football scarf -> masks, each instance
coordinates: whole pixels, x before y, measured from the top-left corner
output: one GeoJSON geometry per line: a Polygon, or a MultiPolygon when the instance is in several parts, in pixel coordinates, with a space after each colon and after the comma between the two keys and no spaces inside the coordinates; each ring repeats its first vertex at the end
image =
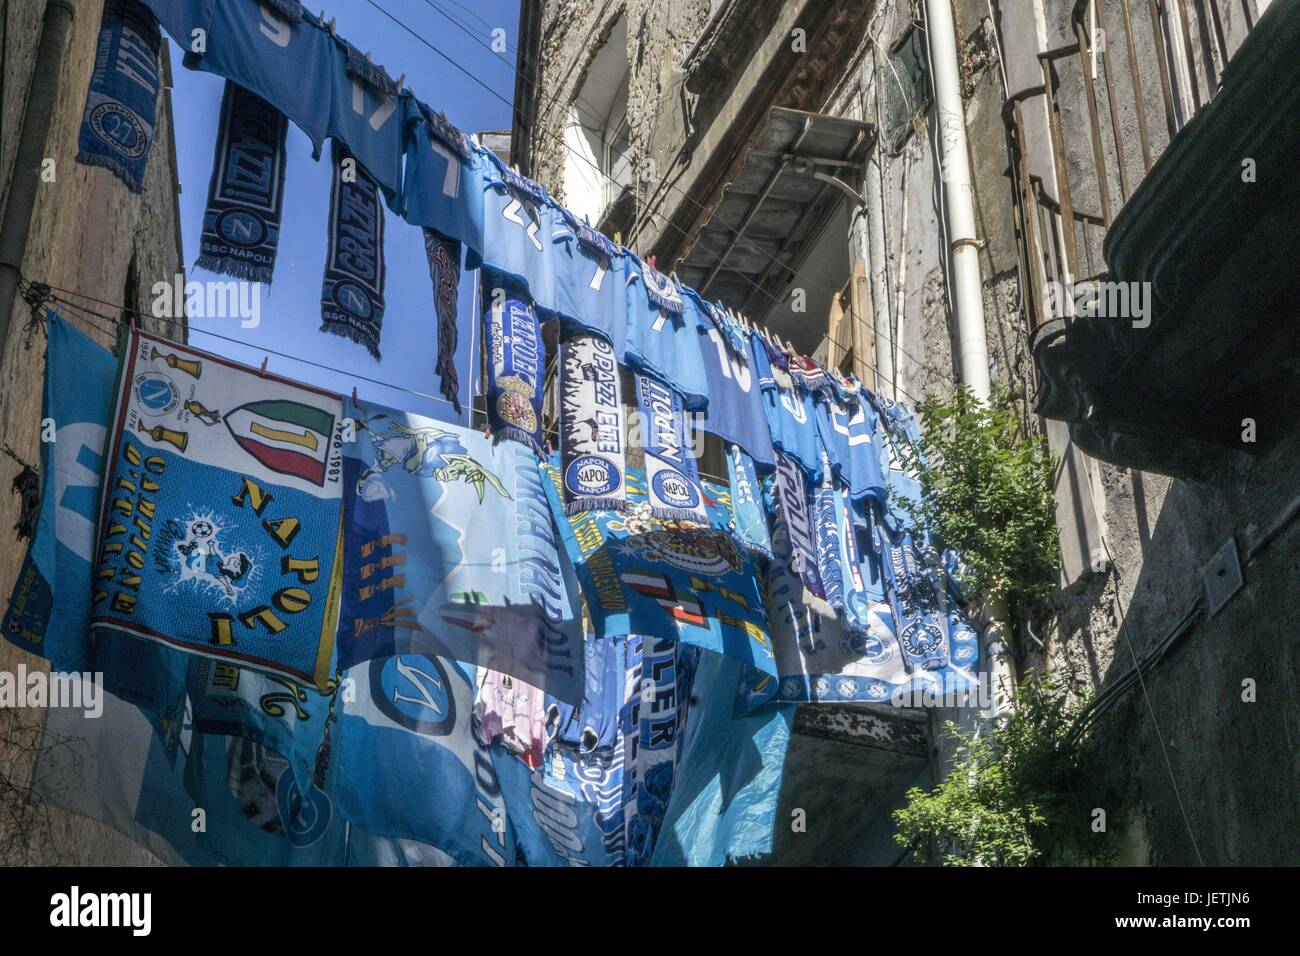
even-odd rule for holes
{"type": "Polygon", "coordinates": [[[364,346],[376,360],[380,359],[379,343],[384,311],[384,215],[375,181],[336,139],[333,154],[334,166],[329,215],[329,245],[321,298],[322,331],[345,337],[364,346]]]}
{"type": "Polygon", "coordinates": [[[56,424],[53,440],[40,444],[43,489],[35,530],[17,577],[0,629],[8,641],[49,661],[52,672],[80,672],[86,669],[87,635],[100,486],[107,429],[111,417],[116,363],[112,354],[54,313],[47,317],[48,344],[41,417],[56,424]]]}
{"type": "Polygon", "coordinates": [[[459,381],[455,363],[455,354],[457,346],[457,301],[460,272],[460,241],[444,236],[435,230],[427,228],[423,230],[425,248],[434,295],[434,301],[437,320],[437,337],[438,349],[436,369],[439,379],[440,392],[453,406],[458,415],[462,410],[459,397],[459,381]]]}
{"type": "Polygon", "coordinates": [[[792,564],[812,596],[825,599],[824,586],[820,578],[812,520],[809,510],[805,478],[798,466],[781,452],[776,451],[776,477],[778,510],[789,527],[794,557],[792,564]]]}
{"type": "Polygon", "coordinates": [[[934,566],[934,562],[927,560],[908,532],[893,533],[878,521],[877,539],[900,644],[906,659],[913,668],[939,670],[948,665],[946,609],[941,602],[942,589],[945,585],[942,569],[934,566]]]}
{"type": "Polygon", "coordinates": [[[161,85],[159,59],[161,37],[157,20],[150,10],[135,0],[105,0],[95,60],[78,139],[77,163],[109,169],[134,193],[141,193],[153,138],[158,93],[161,85]]]}
{"type": "Polygon", "coordinates": [[[545,467],[553,482],[548,486],[566,550],[574,563],[597,637],[638,634],[668,638],[733,656],[774,674],[774,668],[757,568],[752,558],[735,545],[720,513],[721,527],[686,527],[662,522],[652,517],[643,475],[638,470],[629,474],[629,509],[624,513],[605,511],[562,513],[560,470],[549,464],[545,467]]]}
{"type": "Polygon", "coordinates": [[[563,497],[566,515],[573,515],[592,510],[623,510],[627,504],[625,430],[619,369],[612,345],[602,337],[592,334],[577,334],[563,339],[560,346],[561,443],[563,474],[563,497]]]}
{"type": "Polygon", "coordinates": [[[753,461],[745,452],[732,443],[728,448],[727,461],[732,503],[732,526],[737,542],[756,557],[764,560],[772,558],[771,540],[761,494],[761,488],[753,461]]]}
{"type": "Polygon", "coordinates": [[[840,515],[836,507],[836,495],[828,463],[823,462],[823,480],[815,493],[813,514],[814,540],[816,548],[818,577],[821,581],[825,600],[835,612],[840,613],[844,607],[844,588],[841,562],[840,515]]]}
{"type": "Polygon", "coordinates": [[[680,395],[651,377],[638,373],[636,377],[636,388],[641,415],[641,431],[646,457],[646,471],[651,512],[654,517],[667,521],[684,521],[708,524],[708,518],[696,462],[688,441],[685,414],[680,395]]]}
{"type": "Polygon", "coordinates": [[[541,407],[545,366],[545,349],[536,313],[532,305],[517,298],[505,298],[500,288],[488,288],[495,281],[485,269],[483,276],[483,301],[487,312],[484,328],[488,373],[487,401],[489,424],[498,441],[507,440],[524,444],[539,456],[544,456],[541,407]]]}
{"type": "Polygon", "coordinates": [[[255,94],[227,80],[222,102],[220,126],[206,208],[197,267],[251,281],[271,283],[281,224],[286,161],[285,144],[288,121],[284,115],[255,94]]]}
{"type": "Polygon", "coordinates": [[[390,655],[398,642],[426,657],[446,657],[511,676],[562,699],[577,702],[582,694],[582,641],[576,583],[559,550],[546,483],[533,451],[516,442],[495,442],[483,433],[345,398],[345,410],[356,423],[356,441],[344,446],[345,565],[339,651],[343,668],[390,655]]]}
{"type": "Polygon", "coordinates": [[[133,331],[127,344],[107,458],[92,609],[98,643],[124,648],[135,638],[185,652],[244,664],[325,689],[328,685],[337,611],[342,495],[342,402],[338,396],[238,365],[226,359],[133,331]]]}

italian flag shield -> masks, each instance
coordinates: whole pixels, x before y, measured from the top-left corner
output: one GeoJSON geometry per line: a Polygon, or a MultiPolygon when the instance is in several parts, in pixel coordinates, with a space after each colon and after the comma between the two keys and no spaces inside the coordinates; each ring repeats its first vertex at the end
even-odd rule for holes
{"type": "Polygon", "coordinates": [[[224,416],[225,423],[236,442],[257,461],[273,472],[290,475],[320,486],[324,486],[326,465],[334,423],[334,415],[319,408],[288,400],[268,400],[244,404],[224,416]]]}

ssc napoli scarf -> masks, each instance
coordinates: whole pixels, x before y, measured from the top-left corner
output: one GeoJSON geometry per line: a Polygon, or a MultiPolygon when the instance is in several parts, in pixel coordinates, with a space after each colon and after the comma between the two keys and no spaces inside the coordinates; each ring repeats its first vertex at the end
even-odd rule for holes
{"type": "Polygon", "coordinates": [[[792,563],[811,595],[816,598],[825,598],[825,593],[819,572],[811,518],[808,507],[805,480],[802,472],[796,464],[778,449],[775,454],[779,506],[789,528],[794,555],[792,563]]]}
{"type": "Polygon", "coordinates": [[[379,341],[385,305],[383,292],[385,273],[383,250],[384,216],[376,183],[340,142],[334,140],[334,174],[329,213],[329,247],[322,292],[322,331],[345,337],[364,346],[376,360],[380,360],[379,341]]]}
{"type": "Polygon", "coordinates": [[[733,531],[738,544],[757,557],[764,559],[772,559],[772,543],[765,513],[760,496],[760,486],[753,460],[736,445],[732,444],[728,446],[727,466],[732,498],[732,515],[733,531]]]}
{"type": "Polygon", "coordinates": [[[455,363],[455,353],[457,346],[457,301],[461,250],[459,241],[445,236],[433,229],[425,228],[423,234],[431,281],[433,285],[438,337],[437,371],[441,395],[451,403],[458,415],[462,411],[459,399],[459,383],[455,363]]]}
{"type": "Polygon", "coordinates": [[[814,497],[814,537],[816,548],[818,576],[822,582],[824,598],[835,612],[842,612],[844,605],[844,592],[840,545],[839,512],[836,507],[835,493],[829,464],[823,456],[823,480],[814,497]]]}
{"type": "Polygon", "coordinates": [[[636,388],[641,414],[642,438],[646,455],[647,484],[652,516],[667,521],[689,521],[705,524],[709,522],[696,462],[688,445],[683,399],[674,391],[649,376],[636,374],[636,388]]]}
{"type": "Polygon", "coordinates": [[[561,341],[561,434],[563,497],[566,515],[601,509],[622,510],[626,509],[626,452],[624,442],[624,417],[619,370],[612,346],[601,336],[583,332],[561,341]]]}
{"type": "Polygon", "coordinates": [[[160,87],[159,57],[161,38],[157,20],[149,10],[136,0],[106,0],[96,50],[96,57],[78,139],[77,163],[109,169],[134,193],[141,192],[153,137],[157,98],[160,87]]]}
{"type": "Polygon", "coordinates": [[[942,599],[946,582],[942,568],[935,568],[926,561],[909,533],[891,533],[881,521],[876,521],[877,540],[880,550],[884,575],[897,629],[898,640],[905,658],[913,669],[938,670],[947,667],[946,611],[942,599]]]}
{"type": "Polygon", "coordinates": [[[517,298],[509,298],[497,307],[490,307],[494,297],[485,294],[484,300],[489,306],[485,330],[488,359],[488,404],[489,424],[497,439],[521,442],[543,457],[541,405],[545,364],[545,350],[536,313],[531,305],[517,298]]]}
{"type": "Polygon", "coordinates": [[[271,283],[281,224],[286,160],[285,145],[288,122],[284,115],[255,94],[227,80],[222,103],[220,129],[209,190],[197,267],[251,281],[271,283]]]}

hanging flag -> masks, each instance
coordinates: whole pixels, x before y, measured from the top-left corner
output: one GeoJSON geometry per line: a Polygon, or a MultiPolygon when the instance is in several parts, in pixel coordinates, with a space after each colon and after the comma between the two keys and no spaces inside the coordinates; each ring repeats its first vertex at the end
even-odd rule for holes
{"type": "Polygon", "coordinates": [[[732,526],[737,542],[756,557],[765,560],[772,558],[771,542],[766,513],[761,495],[761,487],[752,458],[735,444],[729,444],[727,459],[731,495],[732,517],[732,526]]]}
{"type": "Polygon", "coordinates": [[[425,248],[434,295],[435,312],[437,320],[437,342],[438,348],[436,368],[441,395],[453,405],[457,415],[462,412],[459,396],[459,381],[455,361],[458,335],[457,320],[457,307],[460,273],[461,243],[430,228],[425,228],[423,232],[425,248]]]}
{"type": "Polygon", "coordinates": [[[42,494],[35,530],[20,569],[0,629],[10,642],[49,661],[52,672],[78,672],[85,671],[92,576],[105,441],[112,410],[116,363],[113,354],[76,329],[57,313],[47,315],[48,342],[41,418],[55,424],[53,440],[41,443],[42,494]]]}
{"type": "Polygon", "coordinates": [[[326,688],[339,598],[343,408],[340,397],[133,330],[123,360],[103,497],[92,610],[99,643],[119,644],[132,636],[191,653],[242,663],[326,688]]]}
{"type": "Polygon", "coordinates": [[[255,94],[227,80],[222,102],[220,125],[200,244],[201,254],[195,266],[251,281],[271,283],[281,224],[286,163],[285,141],[288,123],[284,115],[255,94]]]}
{"type": "Polygon", "coordinates": [[[653,866],[721,866],[732,861],[760,856],[772,852],[779,796],[795,707],[788,704],[778,704],[742,717],[732,717],[732,703],[743,664],[720,654],[703,654],[696,674],[689,730],[671,800],[652,855],[653,866]]]}
{"type": "Polygon", "coordinates": [[[497,439],[523,443],[539,456],[544,456],[541,406],[545,371],[545,349],[536,313],[531,304],[510,295],[501,277],[484,269],[483,277],[484,330],[488,372],[487,402],[489,425],[497,439]]]}
{"type": "Polygon", "coordinates": [[[571,515],[590,510],[623,510],[626,506],[626,460],[624,415],[618,359],[608,341],[595,334],[576,334],[563,339],[560,346],[561,440],[565,513],[571,515]]]}
{"type": "Polygon", "coordinates": [[[549,464],[545,467],[552,480],[549,490],[565,546],[575,566],[596,634],[603,638],[632,633],[672,639],[737,657],[773,674],[775,670],[759,582],[760,574],[753,559],[736,546],[721,514],[722,527],[695,527],[661,522],[651,514],[643,473],[634,470],[629,476],[630,508],[624,513],[602,511],[562,514],[560,470],[549,464]]]}
{"type": "Polygon", "coordinates": [[[689,444],[682,398],[676,392],[647,375],[635,373],[636,388],[641,415],[640,420],[642,439],[646,457],[646,473],[651,511],[655,518],[668,521],[683,521],[707,524],[708,518],[696,462],[689,444]]]}
{"type": "Polygon", "coordinates": [[[96,51],[96,57],[78,139],[77,163],[109,169],[134,193],[142,192],[149,153],[154,135],[158,92],[161,86],[159,60],[161,37],[157,20],[151,11],[136,0],[105,0],[96,51]]]}
{"type": "Polygon", "coordinates": [[[321,300],[322,330],[347,338],[364,346],[376,360],[380,359],[379,343],[385,306],[384,297],[385,270],[384,255],[384,216],[375,182],[341,142],[335,139],[333,154],[334,165],[328,225],[329,243],[321,300]]]}
{"type": "Polygon", "coordinates": [[[339,655],[344,668],[392,654],[398,640],[427,657],[442,654],[510,676],[569,701],[580,701],[582,690],[582,643],[577,584],[560,551],[544,478],[533,452],[516,442],[495,443],[480,433],[368,403],[345,400],[348,416],[356,422],[356,442],[345,446],[344,598],[340,618],[339,655]]]}
{"type": "Polygon", "coordinates": [[[824,585],[820,578],[812,517],[809,512],[806,481],[803,473],[795,463],[779,450],[776,453],[776,471],[777,505],[780,513],[789,527],[794,554],[794,566],[811,595],[817,598],[825,599],[824,585]]]}

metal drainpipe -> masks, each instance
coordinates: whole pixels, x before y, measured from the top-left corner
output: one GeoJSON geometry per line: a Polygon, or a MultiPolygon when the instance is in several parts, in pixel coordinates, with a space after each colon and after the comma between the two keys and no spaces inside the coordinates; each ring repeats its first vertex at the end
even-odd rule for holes
{"type": "Polygon", "coordinates": [[[989,397],[990,387],[978,240],[976,236],[972,181],[961,93],[954,20],[949,0],[926,0],[925,4],[931,73],[934,87],[945,199],[960,353],[962,381],[983,401],[989,397]]]}
{"type": "Polygon", "coordinates": [[[20,271],[27,245],[42,163],[45,158],[48,133],[53,115],[69,36],[76,11],[74,0],[47,0],[39,42],[2,223],[0,223],[0,360],[7,344],[20,271]]]}

